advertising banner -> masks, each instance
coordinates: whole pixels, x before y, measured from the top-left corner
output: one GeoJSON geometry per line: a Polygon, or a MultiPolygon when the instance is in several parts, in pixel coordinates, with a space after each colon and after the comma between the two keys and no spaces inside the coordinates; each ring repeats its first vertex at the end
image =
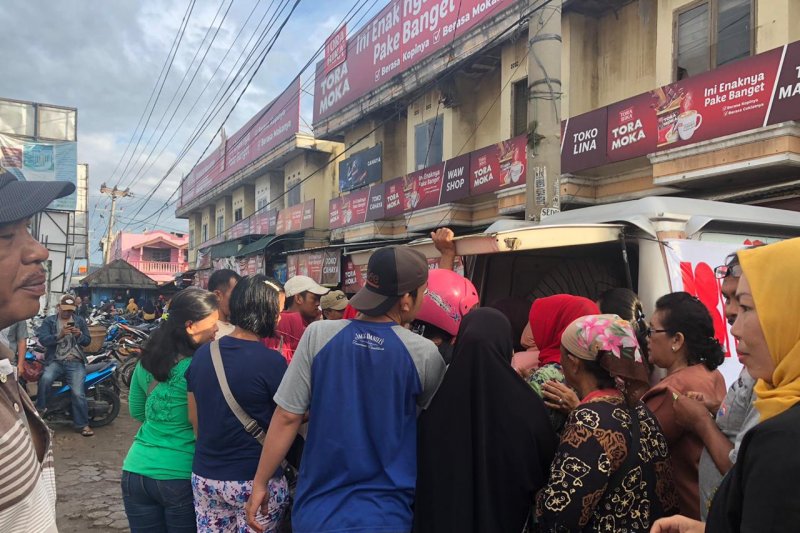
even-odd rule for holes
{"type": "Polygon", "coordinates": [[[230,176],[269,152],[292,137],[299,131],[300,113],[300,80],[298,76],[281,95],[268,104],[239,130],[226,141],[226,162],[225,177],[230,176]]]}
{"type": "Polygon", "coordinates": [[[288,255],[286,264],[287,270],[287,280],[298,275],[303,275],[311,278],[317,283],[328,286],[337,286],[340,281],[341,257],[341,251],[338,249],[332,250],[320,250],[309,252],[288,255]]]}
{"type": "Polygon", "coordinates": [[[496,191],[513,186],[525,184],[527,163],[527,135],[522,135],[476,151],[471,154],[470,169],[470,195],[473,196],[496,191]]]}
{"type": "MultiPolygon", "coordinates": [[[[439,0],[432,2],[421,0],[391,0],[388,5],[353,36],[346,41],[346,58],[333,69],[327,67],[327,57],[318,63],[316,69],[314,99],[314,122],[326,118],[375,89],[392,78],[452,43],[455,39],[482,22],[515,4],[517,0],[439,0]]],[[[329,40],[333,42],[336,37],[335,33],[329,40]]]]}
{"type": "Polygon", "coordinates": [[[742,367],[736,356],[736,345],[725,317],[724,302],[720,292],[721,284],[714,274],[714,268],[725,263],[725,258],[730,254],[744,247],[745,245],[685,240],[666,240],[665,246],[669,276],[673,292],[685,291],[697,297],[707,308],[713,320],[715,331],[715,336],[726,352],[725,362],[718,368],[725,378],[727,386],[737,379],[742,367]]]}
{"type": "MultiPolygon", "coordinates": [[[[367,265],[356,265],[348,256],[344,261],[344,268],[343,291],[351,294],[356,292],[364,286],[367,275],[367,265]]],[[[453,270],[460,275],[464,276],[464,266],[461,256],[456,256],[454,262],[454,266],[453,270]]],[[[428,269],[438,269],[440,258],[427,258],[428,269]]]]}
{"type": "Polygon", "coordinates": [[[269,235],[275,234],[277,227],[278,209],[274,208],[266,210],[262,210],[255,213],[250,217],[250,228],[252,234],[269,235]]]}
{"type": "Polygon", "coordinates": [[[326,75],[332,70],[344,62],[347,57],[347,28],[345,24],[326,40],[324,47],[324,63],[323,74],[326,75]]]}
{"type": "Polygon", "coordinates": [[[384,217],[384,184],[379,183],[330,200],[329,205],[329,229],[337,229],[345,226],[378,220],[384,217]]]}
{"type": "Polygon", "coordinates": [[[252,234],[251,233],[251,216],[235,223],[232,227],[228,230],[227,235],[228,238],[237,238],[252,234]]]}
{"type": "Polygon", "coordinates": [[[450,203],[468,197],[469,193],[470,155],[466,154],[446,161],[444,167],[444,175],[443,184],[440,195],[440,204],[450,203]]]}
{"type": "Polygon", "coordinates": [[[402,215],[405,209],[405,201],[404,178],[400,177],[390,180],[384,184],[384,209],[385,217],[393,217],[402,215]]]}
{"type": "Polygon", "coordinates": [[[693,144],[786,121],[800,119],[800,41],[731,63],[711,71],[688,78],[591,112],[571,118],[562,125],[562,172],[567,173],[643,156],[654,152],[693,144]]]}
{"type": "Polygon", "coordinates": [[[356,189],[382,180],[382,145],[379,144],[371,148],[356,153],[344,160],[339,162],[339,190],[342,192],[356,189]]]}
{"type": "Polygon", "coordinates": [[[315,200],[313,199],[289,208],[278,211],[275,235],[280,235],[312,228],[314,224],[315,200]]]}
{"type": "Polygon", "coordinates": [[[185,205],[212,188],[219,185],[228,177],[255,161],[295,135],[299,131],[300,115],[300,80],[298,76],[278,97],[268,104],[235,133],[193,169],[181,183],[181,206],[185,205]]]}
{"type": "MultiPolygon", "coordinates": [[[[29,142],[8,135],[0,134],[0,165],[13,174],[21,181],[67,181],[77,185],[77,142],[29,142]]],[[[73,211],[76,209],[77,193],[73,191],[71,195],[55,200],[49,205],[49,209],[73,211]]]]}
{"type": "Polygon", "coordinates": [[[405,198],[405,211],[429,208],[439,205],[443,179],[444,163],[442,163],[417,171],[406,176],[404,184],[405,198]]]}

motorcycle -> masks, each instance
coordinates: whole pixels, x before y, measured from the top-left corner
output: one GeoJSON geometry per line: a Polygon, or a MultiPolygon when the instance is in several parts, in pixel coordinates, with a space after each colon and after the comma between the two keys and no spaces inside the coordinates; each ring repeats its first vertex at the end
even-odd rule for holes
{"type": "MultiPolygon", "coordinates": [[[[120,398],[120,391],[114,376],[118,363],[114,360],[87,364],[84,384],[88,406],[89,426],[94,427],[100,427],[110,424],[118,415],[121,407],[120,398]]],[[[44,416],[46,420],[62,422],[71,422],[71,390],[69,386],[60,381],[54,381],[47,395],[47,410],[44,416]]],[[[27,360],[35,360],[35,356],[29,353],[25,355],[27,360]]]]}

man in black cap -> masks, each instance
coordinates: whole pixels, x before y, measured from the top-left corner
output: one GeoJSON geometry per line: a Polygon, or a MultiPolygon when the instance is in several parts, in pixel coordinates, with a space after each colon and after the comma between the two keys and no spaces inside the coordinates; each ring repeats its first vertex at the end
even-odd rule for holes
{"type": "Polygon", "coordinates": [[[325,320],[310,324],[303,335],[274,399],[278,406],[271,420],[247,510],[249,525],[260,531],[254,515],[266,496],[267,481],[277,469],[293,441],[306,412],[311,413],[291,524],[297,530],[321,532],[411,531],[412,509],[416,479],[416,419],[418,412],[428,405],[443,377],[445,364],[435,345],[430,341],[403,328],[402,324],[412,321],[421,306],[427,285],[428,269],[425,256],[407,247],[387,247],[375,252],[370,259],[366,284],[349,302],[359,313],[357,320],[325,320]]]}
{"type": "MultiPolygon", "coordinates": [[[[55,485],[50,434],[28,397],[18,384],[8,359],[10,354],[8,348],[0,343],[0,456],[3,462],[3,474],[0,478],[0,529],[5,532],[55,532],[55,485]]],[[[28,232],[29,218],[47,207],[53,200],[69,195],[75,190],[74,184],[66,182],[20,182],[16,177],[0,168],[0,330],[35,315],[40,309],[39,298],[45,294],[46,276],[43,264],[48,258],[48,251],[28,232]]]]}

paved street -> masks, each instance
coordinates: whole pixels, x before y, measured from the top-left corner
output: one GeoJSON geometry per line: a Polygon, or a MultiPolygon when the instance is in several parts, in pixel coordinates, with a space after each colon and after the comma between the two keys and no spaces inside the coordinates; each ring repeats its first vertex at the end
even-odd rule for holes
{"type": "Polygon", "coordinates": [[[120,486],[121,468],[122,462],[139,424],[129,417],[127,403],[123,402],[118,418],[109,426],[95,429],[95,436],[91,438],[82,437],[69,426],[55,425],[55,460],[58,496],[57,512],[59,532],[64,533],[82,533],[88,531],[128,531],[127,521],[123,508],[120,486]]]}

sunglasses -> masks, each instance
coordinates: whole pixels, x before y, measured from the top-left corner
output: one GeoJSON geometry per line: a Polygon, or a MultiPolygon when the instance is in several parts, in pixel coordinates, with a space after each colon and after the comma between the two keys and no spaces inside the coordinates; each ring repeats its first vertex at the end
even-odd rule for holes
{"type": "Polygon", "coordinates": [[[741,265],[727,266],[729,265],[723,265],[715,268],[714,272],[716,279],[724,279],[728,277],[732,277],[737,278],[741,277],[743,271],[742,270],[741,265]]]}

